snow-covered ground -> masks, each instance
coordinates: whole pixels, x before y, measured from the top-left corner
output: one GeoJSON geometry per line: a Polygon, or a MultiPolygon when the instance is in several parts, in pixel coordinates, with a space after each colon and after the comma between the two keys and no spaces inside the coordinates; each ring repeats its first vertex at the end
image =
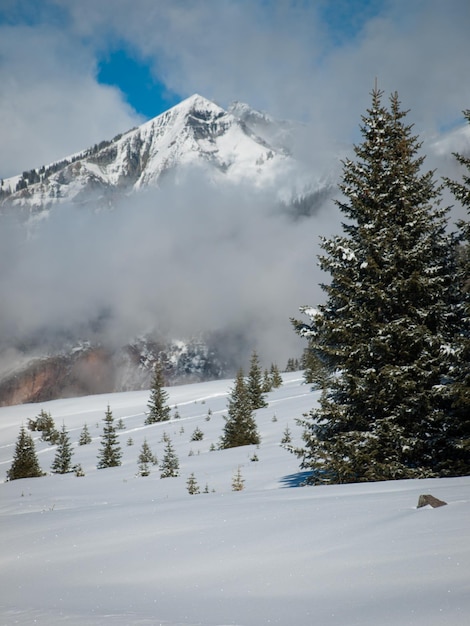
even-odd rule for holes
{"type": "MultiPolygon", "coordinates": [[[[50,412],[58,428],[64,423],[74,444],[74,463],[81,463],[86,476],[58,475],[0,483],[0,560],[1,566],[0,625],[74,625],[257,626],[272,624],[287,626],[467,626],[470,622],[470,477],[302,488],[297,459],[280,445],[287,424],[297,442],[301,433],[294,420],[312,407],[318,398],[303,382],[301,373],[284,374],[284,386],[268,395],[269,406],[256,414],[262,445],[211,451],[221,437],[231,379],[169,388],[171,407],[177,406],[179,418],[160,424],[144,426],[149,392],[111,394],[0,409],[0,478],[4,480],[12,458],[19,428],[43,409],[50,412]],[[137,459],[144,437],[161,462],[164,447],[163,432],[170,437],[180,461],[180,477],[162,479],[156,466],[149,477],[137,477],[137,459]],[[123,453],[122,467],[96,470],[105,410],[109,404],[116,421],[122,418],[127,428],[119,432],[123,453]],[[440,508],[416,508],[419,495],[429,493],[449,503],[440,508]],[[190,496],[185,483],[192,472],[201,488],[210,492],[190,496]],[[77,440],[85,422],[94,438],[92,444],[78,447],[77,440]],[[244,491],[232,492],[232,478],[239,468],[244,481],[244,491]],[[190,441],[197,426],[205,433],[202,441],[190,441]]],[[[41,469],[49,471],[56,449],[39,441],[34,432],[41,469]]]]}

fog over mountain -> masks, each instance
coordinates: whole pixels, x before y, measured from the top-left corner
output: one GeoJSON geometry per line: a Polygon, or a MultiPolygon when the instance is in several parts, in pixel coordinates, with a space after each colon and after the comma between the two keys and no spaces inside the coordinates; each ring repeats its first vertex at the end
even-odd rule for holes
{"type": "Polygon", "coordinates": [[[246,364],[251,351],[256,348],[267,365],[274,361],[282,365],[290,356],[300,356],[302,348],[288,321],[299,305],[311,299],[316,283],[315,255],[319,236],[334,228],[336,210],[330,198],[334,190],[334,162],[314,173],[292,154],[303,129],[294,123],[280,122],[237,102],[228,112],[200,96],[193,96],[168,112],[127,133],[58,162],[3,181],[0,290],[7,295],[0,322],[1,366],[4,374],[11,374],[32,355],[58,354],[90,343],[115,351],[145,335],[159,341],[200,339],[216,345],[222,371],[246,364]]]}
{"type": "MultiPolygon", "coordinates": [[[[321,238],[339,232],[340,214],[333,200],[339,197],[340,160],[352,150],[337,145],[319,154],[313,143],[307,156],[304,125],[293,121],[279,121],[238,101],[226,110],[196,94],[161,115],[136,128],[58,161],[1,181],[0,288],[4,301],[0,323],[0,403],[36,401],[61,395],[138,388],[148,385],[152,365],[160,353],[165,358],[170,381],[218,377],[247,365],[251,352],[256,348],[264,366],[276,361],[282,368],[290,357],[300,357],[304,346],[292,330],[289,320],[303,304],[316,304],[324,298],[319,284],[326,279],[315,264],[321,238]],[[48,369],[46,356],[56,358],[53,369],[48,369]]],[[[439,174],[457,174],[448,146],[467,141],[466,129],[430,144],[429,167],[443,166],[439,174]]]]}

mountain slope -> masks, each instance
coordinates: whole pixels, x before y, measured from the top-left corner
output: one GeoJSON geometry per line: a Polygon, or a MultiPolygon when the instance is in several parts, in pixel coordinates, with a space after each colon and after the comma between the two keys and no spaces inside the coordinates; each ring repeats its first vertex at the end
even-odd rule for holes
{"type": "Polygon", "coordinates": [[[299,175],[301,168],[277,138],[272,146],[265,138],[275,138],[273,130],[277,123],[271,118],[269,122],[271,133],[264,133],[265,139],[255,134],[253,128],[262,129],[259,120],[264,117],[245,106],[242,111],[234,106],[233,113],[196,94],[139,127],[60,161],[3,181],[3,205],[21,207],[39,211],[63,202],[84,203],[110,203],[116,195],[159,185],[171,174],[177,179],[187,167],[203,169],[208,177],[216,183],[224,181],[234,184],[246,182],[258,187],[280,186],[280,180],[285,181],[287,174],[299,180],[290,182],[292,186],[308,188],[309,182],[305,173],[299,175]]]}

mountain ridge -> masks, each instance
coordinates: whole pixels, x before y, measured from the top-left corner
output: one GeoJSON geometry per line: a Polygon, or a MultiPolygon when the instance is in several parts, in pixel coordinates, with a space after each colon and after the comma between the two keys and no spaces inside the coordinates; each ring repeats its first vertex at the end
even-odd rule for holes
{"type": "Polygon", "coordinates": [[[289,150],[281,141],[281,135],[287,144],[288,126],[286,122],[276,137],[273,128],[277,125],[274,119],[245,105],[233,106],[226,110],[196,93],[163,113],[135,128],[55,162],[4,180],[1,187],[0,204],[6,207],[22,207],[37,212],[65,202],[80,204],[100,201],[103,205],[112,201],[113,194],[131,193],[148,187],[159,187],[167,174],[189,167],[204,168],[210,179],[217,183],[224,179],[234,183],[247,182],[256,186],[270,186],[284,172],[296,179],[297,195],[299,188],[309,194],[311,181],[306,173],[297,174],[301,169],[289,150]],[[275,145],[268,143],[273,138],[275,145]]]}

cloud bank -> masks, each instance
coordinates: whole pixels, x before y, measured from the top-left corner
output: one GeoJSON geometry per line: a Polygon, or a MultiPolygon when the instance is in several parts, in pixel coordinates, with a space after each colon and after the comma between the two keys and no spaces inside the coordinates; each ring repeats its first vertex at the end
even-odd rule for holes
{"type": "Polygon", "coordinates": [[[5,304],[0,322],[0,337],[19,345],[28,337],[42,340],[50,334],[89,338],[95,332],[98,338],[111,346],[121,346],[143,332],[155,331],[174,338],[189,338],[199,333],[230,332],[243,338],[244,347],[257,348],[266,360],[282,363],[288,356],[299,356],[302,348],[288,320],[296,315],[299,306],[310,301],[318,283],[315,255],[319,238],[337,219],[326,211],[313,220],[306,218],[295,220],[275,210],[275,194],[256,192],[252,188],[214,187],[197,173],[189,172],[183,185],[144,192],[127,198],[113,210],[97,212],[71,206],[59,206],[26,233],[24,226],[11,221],[0,230],[0,288],[5,304]]]}

